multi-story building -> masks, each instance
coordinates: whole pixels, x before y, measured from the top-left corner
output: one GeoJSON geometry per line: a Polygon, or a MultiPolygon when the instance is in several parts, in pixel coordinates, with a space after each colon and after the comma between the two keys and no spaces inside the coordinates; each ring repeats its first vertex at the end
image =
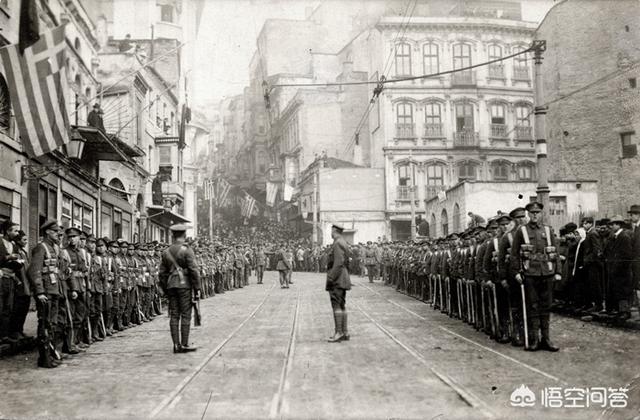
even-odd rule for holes
{"type": "MultiPolygon", "coordinates": [[[[532,88],[532,63],[529,53],[490,65],[444,75],[386,84],[369,117],[371,166],[385,168],[387,217],[389,221],[388,236],[401,239],[410,236],[410,206],[413,198],[417,216],[425,214],[425,201],[437,195],[438,191],[451,187],[464,180],[532,180],[536,178],[534,143],[532,128],[533,93],[532,88]]],[[[353,62],[354,69],[366,72],[372,81],[384,75],[390,80],[433,74],[464,68],[503,57],[527,49],[537,25],[517,19],[520,13],[501,14],[486,7],[481,17],[469,16],[462,1],[445,15],[412,17],[408,23],[402,17],[384,16],[375,26],[356,37],[341,53],[344,61],[353,62]]],[[[354,142],[345,151],[346,155],[354,154],[354,142]]],[[[501,8],[503,2],[491,2],[494,8],[501,8]]],[[[466,225],[462,220],[452,226],[466,225]]],[[[507,4],[512,11],[514,2],[507,4]]]]}
{"type": "Polygon", "coordinates": [[[224,158],[226,162],[224,172],[226,175],[236,180],[240,179],[243,175],[249,171],[248,166],[248,161],[240,159],[239,152],[243,143],[243,128],[245,113],[244,95],[237,95],[232,97],[226,98],[220,103],[220,111],[222,122],[223,132],[224,158]]]}
{"type": "Polygon", "coordinates": [[[637,2],[630,0],[611,2],[605,0],[588,2],[568,0],[556,3],[539,26],[535,37],[547,41],[547,48],[543,55],[542,71],[545,101],[549,106],[546,118],[548,145],[548,165],[551,179],[570,179],[583,178],[597,180],[599,208],[602,215],[626,214],[629,206],[640,202],[640,155],[638,151],[638,134],[640,130],[640,107],[638,82],[640,70],[637,64],[640,59],[640,35],[637,30],[637,24],[640,20],[640,8],[637,2]]]}

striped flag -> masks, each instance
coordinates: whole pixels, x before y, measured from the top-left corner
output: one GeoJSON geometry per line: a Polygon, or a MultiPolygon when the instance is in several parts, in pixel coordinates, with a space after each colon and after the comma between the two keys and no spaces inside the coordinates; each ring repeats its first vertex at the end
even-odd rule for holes
{"type": "Polygon", "coordinates": [[[37,157],[50,152],[69,142],[69,125],[65,95],[68,91],[65,61],[65,50],[64,25],[41,34],[39,41],[24,50],[24,54],[20,56],[19,47],[16,43],[0,49],[0,69],[7,83],[23,147],[29,157],[37,157]]]}
{"type": "Polygon", "coordinates": [[[225,204],[227,200],[231,187],[231,186],[225,179],[221,178],[219,181],[218,186],[218,206],[222,208],[225,204]]]}
{"type": "Polygon", "coordinates": [[[277,197],[278,188],[277,184],[271,182],[267,182],[266,191],[266,204],[271,207],[275,206],[276,195],[277,197]]]}
{"type": "Polygon", "coordinates": [[[207,179],[204,183],[204,192],[205,198],[206,200],[215,199],[215,180],[211,179],[207,179]]]}
{"type": "Polygon", "coordinates": [[[241,213],[245,218],[249,218],[252,216],[257,214],[256,200],[249,194],[245,190],[244,197],[241,204],[241,213]]]}

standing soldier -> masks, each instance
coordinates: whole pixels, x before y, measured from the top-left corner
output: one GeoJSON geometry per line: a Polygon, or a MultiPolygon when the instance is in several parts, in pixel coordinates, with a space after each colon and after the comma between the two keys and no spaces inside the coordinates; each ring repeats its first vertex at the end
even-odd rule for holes
{"type": "Polygon", "coordinates": [[[549,328],[550,320],[550,309],[552,302],[553,281],[561,281],[560,268],[557,262],[558,256],[556,239],[551,227],[543,224],[541,219],[543,207],[539,202],[531,202],[525,207],[531,220],[516,231],[511,253],[511,266],[517,282],[524,285],[526,314],[529,339],[528,347],[524,350],[535,351],[542,349],[554,352],[560,350],[551,341],[549,328]]]}
{"type": "Polygon", "coordinates": [[[375,267],[377,263],[376,253],[372,246],[372,242],[368,240],[364,253],[364,263],[366,267],[369,281],[369,283],[373,283],[375,274],[375,267]]]}
{"type": "Polygon", "coordinates": [[[37,365],[44,368],[54,368],[58,366],[58,362],[54,358],[55,354],[54,347],[62,338],[62,333],[57,322],[59,299],[63,292],[62,287],[62,281],[59,274],[59,232],[60,228],[56,220],[48,220],[41,227],[40,232],[44,235],[44,240],[36,245],[32,253],[32,259],[28,269],[28,276],[35,298],[38,322],[37,333],[37,341],[39,354],[37,365]]]}
{"type": "Polygon", "coordinates": [[[283,242],[276,254],[276,270],[279,271],[279,277],[281,288],[289,288],[288,283],[288,272],[291,268],[290,264],[286,257],[285,245],[283,242]]]}
{"type": "Polygon", "coordinates": [[[173,244],[163,252],[159,273],[160,285],[164,293],[169,297],[170,329],[174,353],[182,353],[196,351],[195,347],[189,345],[189,338],[192,309],[192,298],[200,299],[200,280],[193,252],[186,244],[186,225],[177,224],[170,227],[173,234],[173,244]]]}
{"type": "Polygon", "coordinates": [[[97,240],[93,234],[89,234],[86,241],[87,259],[89,269],[88,274],[88,288],[90,292],[89,303],[89,314],[88,321],[90,328],[92,341],[103,341],[105,335],[100,322],[100,315],[102,311],[103,292],[103,258],[97,254],[97,240]]]}
{"type": "Polygon", "coordinates": [[[327,278],[325,290],[329,292],[332,307],[334,316],[335,332],[333,336],[329,340],[329,342],[335,342],[346,341],[350,339],[348,328],[346,305],[346,292],[351,289],[351,284],[349,274],[349,260],[350,254],[347,242],[342,238],[343,227],[333,224],[331,235],[334,240],[332,247],[332,251],[329,257],[327,278]]]}
{"type": "Polygon", "coordinates": [[[117,243],[118,247],[112,248],[117,252],[114,256],[115,267],[117,274],[117,306],[116,303],[116,297],[114,293],[115,329],[119,331],[129,328],[128,321],[125,317],[128,294],[129,272],[126,254],[128,249],[128,242],[120,239],[117,243]]]}
{"type": "Polygon", "coordinates": [[[516,347],[522,347],[524,344],[524,331],[522,305],[522,301],[519,283],[515,279],[515,273],[512,271],[510,262],[514,236],[517,230],[526,223],[526,210],[522,207],[516,207],[509,214],[513,221],[512,227],[501,238],[499,244],[498,274],[501,281],[506,279],[508,286],[511,311],[512,327],[512,331],[511,344],[516,347]]]}
{"type": "Polygon", "coordinates": [[[235,269],[234,276],[234,287],[239,288],[244,287],[244,258],[241,245],[237,244],[235,248],[234,259],[234,265],[235,269]]]}
{"type": "Polygon", "coordinates": [[[500,343],[506,343],[510,341],[510,304],[509,287],[507,279],[500,275],[500,259],[504,259],[504,255],[500,251],[500,242],[505,236],[512,218],[505,214],[502,214],[494,219],[500,227],[487,244],[483,262],[484,270],[487,275],[490,282],[489,289],[491,293],[493,301],[493,309],[494,321],[496,324],[496,335],[495,339],[500,343]]]}
{"type": "MultiPolygon", "coordinates": [[[[85,278],[87,270],[80,248],[80,238],[81,230],[71,227],[66,229],[65,233],[69,244],[61,252],[63,272],[66,282],[67,290],[65,294],[67,298],[66,313],[70,324],[68,328],[69,333],[66,338],[66,349],[70,354],[74,354],[79,335],[83,320],[87,310],[83,300],[83,294],[86,290],[84,286],[85,278]]],[[[79,342],[77,348],[83,351],[87,346],[79,342]]]]}
{"type": "Polygon", "coordinates": [[[263,247],[261,243],[258,247],[256,254],[256,266],[257,284],[263,284],[263,280],[264,272],[266,261],[266,255],[263,247]]]}

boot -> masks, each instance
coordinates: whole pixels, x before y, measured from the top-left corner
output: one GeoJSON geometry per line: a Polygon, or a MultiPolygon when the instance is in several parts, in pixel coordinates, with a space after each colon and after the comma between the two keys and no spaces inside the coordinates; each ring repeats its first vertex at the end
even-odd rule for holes
{"type": "Polygon", "coordinates": [[[180,341],[180,337],[179,333],[178,324],[176,323],[170,322],[170,332],[173,344],[173,352],[176,353],[182,353],[182,347],[180,341]]]}
{"type": "Polygon", "coordinates": [[[48,346],[48,342],[43,342],[38,346],[39,356],[37,362],[37,366],[43,368],[53,368],[58,367],[58,364],[53,362],[53,360],[49,352],[48,346]]]}
{"type": "Polygon", "coordinates": [[[549,329],[549,321],[548,315],[542,319],[541,326],[541,332],[542,338],[539,347],[540,349],[545,350],[552,352],[557,352],[560,348],[554,345],[550,338],[549,329]]]}
{"type": "Polygon", "coordinates": [[[183,353],[197,351],[197,347],[189,346],[189,342],[190,324],[182,324],[181,327],[181,343],[182,351],[183,353]]]}
{"type": "Polygon", "coordinates": [[[342,311],[342,326],[343,336],[342,340],[344,341],[348,341],[350,340],[350,336],[348,332],[348,318],[346,310],[342,311]]]}
{"type": "Polygon", "coordinates": [[[531,322],[531,329],[528,331],[529,335],[529,347],[524,348],[527,351],[537,351],[541,349],[540,344],[538,331],[540,327],[539,320],[533,319],[531,322]]]}
{"type": "Polygon", "coordinates": [[[328,342],[339,342],[343,340],[344,338],[344,334],[342,328],[343,316],[343,312],[341,311],[334,311],[334,316],[335,332],[333,336],[329,338],[328,342]]]}

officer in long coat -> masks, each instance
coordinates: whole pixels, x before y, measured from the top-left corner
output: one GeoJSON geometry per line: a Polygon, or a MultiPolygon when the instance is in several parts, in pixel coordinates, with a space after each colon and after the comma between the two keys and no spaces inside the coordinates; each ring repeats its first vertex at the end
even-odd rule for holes
{"type": "Polygon", "coordinates": [[[195,347],[189,345],[189,338],[192,309],[192,297],[195,293],[195,298],[199,300],[201,287],[198,268],[195,263],[195,256],[193,252],[186,244],[186,225],[178,224],[170,227],[173,234],[174,243],[163,252],[159,273],[159,283],[164,293],[168,296],[169,304],[170,328],[174,353],[182,353],[196,351],[195,347]]]}
{"type": "Polygon", "coordinates": [[[511,267],[517,282],[524,285],[525,289],[529,345],[525,350],[532,351],[541,350],[556,351],[560,350],[551,342],[549,329],[550,319],[550,312],[553,296],[553,281],[561,281],[557,243],[555,236],[551,227],[543,224],[541,218],[543,205],[537,202],[526,204],[525,208],[529,214],[530,221],[515,232],[511,255],[511,267]]]}
{"type": "Polygon", "coordinates": [[[342,226],[333,224],[332,228],[331,235],[334,240],[331,251],[329,255],[328,268],[325,290],[329,292],[332,307],[334,316],[335,332],[328,342],[337,342],[349,340],[346,305],[346,292],[351,289],[351,283],[349,275],[349,258],[350,256],[349,247],[342,235],[344,229],[342,226]]]}

